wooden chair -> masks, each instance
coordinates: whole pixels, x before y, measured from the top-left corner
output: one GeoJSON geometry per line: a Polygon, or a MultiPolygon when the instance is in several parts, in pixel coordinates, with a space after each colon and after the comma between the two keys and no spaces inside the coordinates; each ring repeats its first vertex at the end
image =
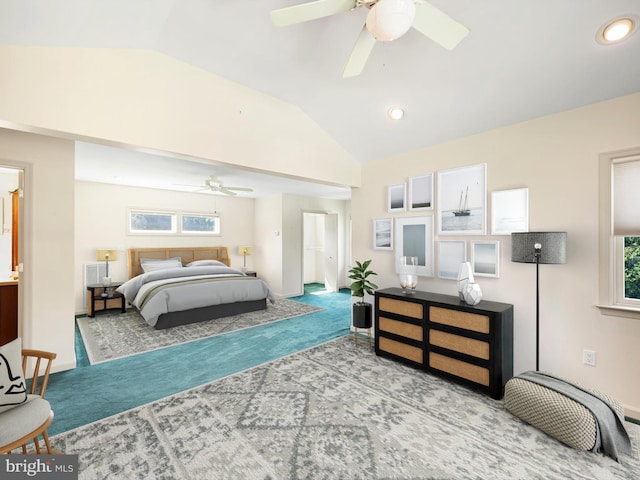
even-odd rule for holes
{"type": "Polygon", "coordinates": [[[10,410],[0,413],[0,422],[3,426],[3,430],[0,434],[3,443],[0,447],[0,454],[10,453],[18,447],[22,447],[22,453],[29,453],[27,446],[32,441],[34,450],[29,451],[39,454],[44,453],[50,454],[59,453],[51,450],[47,429],[53,420],[53,412],[50,407],[49,402],[44,399],[52,363],[57,354],[38,350],[22,349],[22,368],[26,378],[29,378],[27,368],[33,364],[31,385],[27,393],[30,397],[27,402],[10,410]],[[42,450],[39,435],[43,438],[46,449],[42,450]],[[40,374],[42,368],[44,373],[40,374]]]}

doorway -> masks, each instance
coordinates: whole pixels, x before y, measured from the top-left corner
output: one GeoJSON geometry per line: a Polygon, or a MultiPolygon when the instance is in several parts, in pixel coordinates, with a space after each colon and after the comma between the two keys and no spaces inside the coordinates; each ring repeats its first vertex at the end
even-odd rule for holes
{"type": "Polygon", "coordinates": [[[18,291],[19,285],[18,278],[19,250],[19,231],[21,203],[20,187],[21,187],[24,170],[0,165],[0,345],[10,342],[19,336],[18,319],[18,291]]]}
{"type": "Polygon", "coordinates": [[[338,292],[338,215],[324,212],[303,212],[303,272],[302,276],[303,282],[303,292],[306,286],[315,285],[323,286],[326,292],[338,292]]]}

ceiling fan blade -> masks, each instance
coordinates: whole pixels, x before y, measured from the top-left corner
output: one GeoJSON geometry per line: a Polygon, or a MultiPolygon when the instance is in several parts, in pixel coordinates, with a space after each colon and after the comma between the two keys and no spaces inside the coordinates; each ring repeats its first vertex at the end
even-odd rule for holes
{"type": "Polygon", "coordinates": [[[356,0],[316,0],[316,1],[274,10],[270,14],[272,22],[277,26],[286,26],[332,15],[344,12],[353,9],[356,5],[356,0]]]}
{"type": "Polygon", "coordinates": [[[252,188],[240,187],[230,187],[224,186],[226,187],[221,187],[228,190],[241,191],[252,192],[253,190],[252,188]]]}
{"type": "Polygon", "coordinates": [[[227,195],[233,196],[237,195],[237,193],[228,189],[224,187],[221,187],[217,189],[216,190],[214,190],[227,195]]]}
{"type": "Polygon", "coordinates": [[[453,50],[469,33],[468,28],[456,21],[440,10],[426,2],[416,3],[416,12],[412,27],[443,47],[449,50],[453,50]]]}
{"type": "Polygon", "coordinates": [[[367,29],[365,24],[355,44],[343,73],[343,78],[353,77],[359,75],[362,71],[371,53],[376,42],[375,38],[370,33],[367,29]]]}

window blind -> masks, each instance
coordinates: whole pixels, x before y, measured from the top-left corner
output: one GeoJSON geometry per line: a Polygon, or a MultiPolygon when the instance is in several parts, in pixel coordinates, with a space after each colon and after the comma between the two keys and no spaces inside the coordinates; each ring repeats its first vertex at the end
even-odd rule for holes
{"type": "Polygon", "coordinates": [[[613,202],[612,212],[613,214],[613,233],[617,236],[640,236],[640,157],[633,157],[614,163],[612,172],[613,202]]]}

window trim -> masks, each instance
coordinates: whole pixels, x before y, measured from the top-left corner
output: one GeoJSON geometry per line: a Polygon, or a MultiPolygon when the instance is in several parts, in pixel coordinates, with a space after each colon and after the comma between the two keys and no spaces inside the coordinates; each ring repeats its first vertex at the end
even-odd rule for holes
{"type": "Polygon", "coordinates": [[[221,222],[219,214],[206,213],[198,212],[178,212],[179,221],[178,226],[180,234],[187,235],[192,235],[199,236],[203,235],[208,236],[221,236],[221,222]],[[217,230],[212,232],[206,231],[200,231],[182,230],[183,219],[185,216],[194,217],[213,218],[217,220],[217,230]]]}
{"type": "Polygon", "coordinates": [[[633,300],[625,300],[623,296],[624,282],[624,273],[620,268],[624,253],[624,244],[623,237],[614,237],[613,232],[612,191],[613,177],[612,173],[614,163],[635,160],[640,160],[640,146],[630,149],[601,153],[599,157],[599,292],[599,302],[597,306],[603,314],[636,319],[640,319],[640,303],[633,300]]]}
{"type": "Polygon", "coordinates": [[[179,231],[179,225],[176,212],[166,210],[142,209],[130,208],[127,211],[127,235],[176,235],[179,231]],[[132,215],[139,214],[162,215],[171,217],[172,229],[171,231],[154,230],[132,230],[132,215]]]}
{"type": "Polygon", "coordinates": [[[216,236],[221,236],[221,215],[218,213],[186,211],[162,209],[138,208],[129,207],[127,211],[126,223],[127,227],[127,235],[136,236],[205,236],[209,237],[216,236]],[[131,215],[138,213],[151,214],[168,215],[172,217],[172,223],[174,227],[173,231],[143,231],[131,229],[131,215]],[[218,229],[214,232],[208,232],[204,231],[200,232],[188,231],[182,231],[182,216],[201,216],[209,218],[216,218],[218,222],[218,229]]]}

